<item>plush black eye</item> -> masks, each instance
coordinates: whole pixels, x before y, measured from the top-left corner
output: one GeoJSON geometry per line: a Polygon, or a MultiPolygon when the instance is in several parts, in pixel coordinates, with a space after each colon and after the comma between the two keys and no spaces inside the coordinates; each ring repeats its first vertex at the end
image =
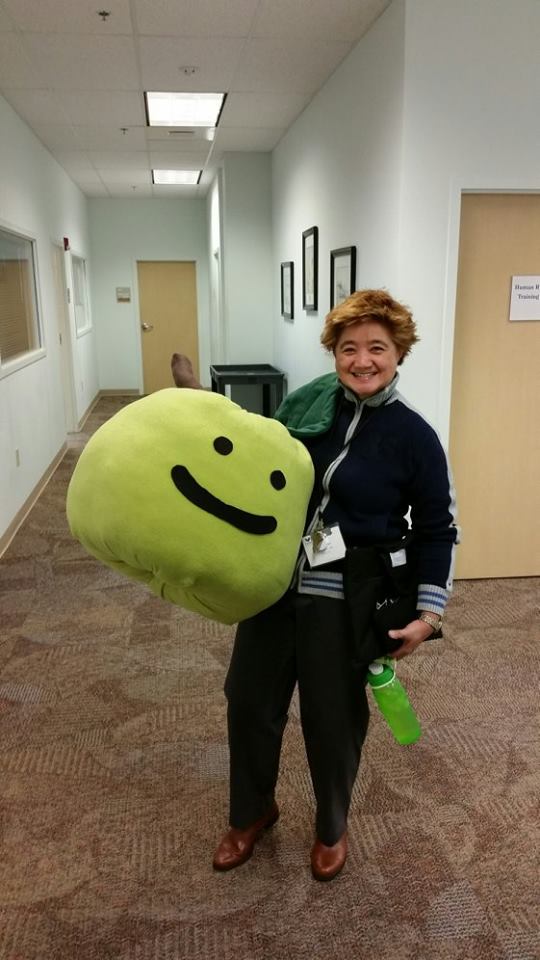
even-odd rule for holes
{"type": "Polygon", "coordinates": [[[271,473],[270,477],[270,481],[273,487],[277,490],[283,489],[286,485],[286,479],[283,473],[279,470],[276,470],[271,473]]]}
{"type": "Polygon", "coordinates": [[[223,436],[219,436],[214,440],[213,444],[214,448],[218,453],[223,455],[227,455],[231,453],[233,449],[233,444],[228,438],[223,436]]]}

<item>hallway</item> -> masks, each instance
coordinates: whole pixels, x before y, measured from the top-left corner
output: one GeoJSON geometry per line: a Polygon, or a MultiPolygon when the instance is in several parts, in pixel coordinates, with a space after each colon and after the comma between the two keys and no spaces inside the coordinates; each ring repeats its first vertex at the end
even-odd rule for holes
{"type": "Polygon", "coordinates": [[[106,397],[99,402],[0,563],[0,960],[312,960],[316,957],[357,960],[532,960],[540,953],[538,852],[540,839],[537,670],[538,580],[459,581],[448,611],[445,641],[427,645],[399,668],[421,720],[424,734],[417,746],[398,747],[373,706],[372,726],[350,816],[350,856],[343,874],[330,885],[316,883],[309,872],[313,802],[295,701],[287,730],[278,794],[282,819],[259,843],[253,859],[238,871],[216,876],[210,858],[226,821],[228,766],[223,682],[234,631],[156,599],[140,586],[97,564],[69,535],[64,509],[67,484],[83,441],[127,399],[106,397]]]}

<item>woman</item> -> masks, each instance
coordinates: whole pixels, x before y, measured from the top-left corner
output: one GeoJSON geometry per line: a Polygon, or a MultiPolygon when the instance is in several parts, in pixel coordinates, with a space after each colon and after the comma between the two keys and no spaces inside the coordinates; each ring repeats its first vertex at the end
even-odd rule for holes
{"type": "Polygon", "coordinates": [[[334,356],[336,373],[322,376],[289,395],[275,415],[309,449],[315,468],[315,484],[308,511],[305,541],[290,590],[277,604],[239,625],[226,682],[230,760],[230,826],[215,852],[213,866],[220,871],[237,867],[249,858],[262,831],[274,824],[280,815],[275,798],[281,743],[294,686],[298,683],[302,728],[316,802],[315,842],[311,852],[311,870],[317,880],[332,880],[343,867],[347,854],[347,817],[369,716],[364,680],[369,661],[390,650],[395,658],[406,656],[439,631],[449,591],[457,533],[452,487],[446,457],[434,429],[397,394],[398,368],[418,338],[410,311],[382,289],[357,291],[328,314],[320,340],[334,356]],[[404,569],[414,580],[413,606],[396,602],[404,569]]]}

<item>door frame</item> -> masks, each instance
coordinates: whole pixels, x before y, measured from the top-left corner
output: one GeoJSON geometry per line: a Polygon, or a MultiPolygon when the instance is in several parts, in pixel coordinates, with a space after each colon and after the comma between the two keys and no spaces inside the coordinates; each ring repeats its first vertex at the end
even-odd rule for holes
{"type": "Polygon", "coordinates": [[[210,270],[211,308],[210,314],[211,330],[211,357],[212,363],[225,363],[225,358],[223,319],[223,292],[221,258],[221,251],[219,246],[212,251],[210,270]]]}
{"type": "MultiPolygon", "coordinates": [[[[61,314],[58,313],[58,304],[56,304],[56,323],[58,336],[62,338],[60,345],[60,361],[66,430],[68,434],[77,431],[74,370],[73,343],[71,325],[71,317],[68,299],[68,282],[66,272],[66,254],[63,242],[56,239],[51,239],[50,246],[62,255],[58,259],[58,265],[60,269],[59,279],[62,289],[56,291],[56,276],[54,276],[55,291],[54,295],[56,300],[57,292],[62,295],[62,307],[61,314]]],[[[53,266],[55,273],[57,268],[53,266]]]]}
{"type": "MultiPolygon", "coordinates": [[[[138,353],[139,382],[138,389],[141,397],[144,393],[144,375],[139,291],[138,268],[138,263],[158,263],[162,262],[173,263],[195,263],[196,296],[198,340],[198,365],[202,383],[202,373],[201,356],[207,356],[206,345],[203,349],[201,343],[203,335],[208,342],[210,334],[205,325],[201,325],[200,298],[200,258],[192,256],[177,257],[165,256],[153,256],[149,257],[137,256],[132,260],[133,283],[132,281],[134,316],[134,322],[136,326],[136,335],[135,340],[138,353]]],[[[172,377],[170,386],[173,386],[172,377]]]]}
{"type": "MultiPolygon", "coordinates": [[[[459,375],[464,375],[469,384],[477,358],[485,350],[488,357],[492,348],[495,369],[498,374],[515,342],[512,335],[527,332],[510,329],[515,328],[535,327],[534,323],[508,323],[510,303],[511,272],[520,271],[507,260],[515,260],[516,252],[511,243],[504,243],[504,255],[499,256],[497,245],[493,246],[493,228],[504,237],[507,220],[501,214],[500,200],[513,223],[515,218],[517,241],[522,252],[530,260],[538,227],[538,203],[540,189],[513,181],[511,186],[485,187],[485,180],[481,186],[470,186],[460,190],[455,217],[455,284],[452,288],[452,350],[449,388],[445,397],[449,405],[449,431],[452,441],[451,458],[456,457],[456,466],[460,472],[459,483],[464,483],[467,503],[463,505],[473,528],[476,522],[472,517],[478,515],[480,527],[472,539],[472,554],[458,558],[459,579],[505,578],[534,576],[535,556],[520,552],[519,536],[510,543],[507,558],[504,545],[499,543],[491,561],[486,559],[484,545],[494,519],[506,505],[506,496],[511,502],[515,492],[511,482],[516,469],[528,470],[521,458],[526,447],[521,436],[516,454],[518,463],[512,472],[501,474],[505,502],[491,498],[488,515],[477,508],[482,495],[478,488],[479,474],[486,461],[476,458],[476,473],[473,490],[464,479],[468,471],[468,452],[479,443],[481,456],[482,432],[477,417],[473,428],[470,415],[462,405],[467,396],[460,391],[459,375]],[[490,297],[478,284],[476,251],[481,261],[481,275],[484,285],[488,285],[494,261],[497,266],[496,279],[497,299],[490,298],[486,313],[485,299],[490,297]],[[480,248],[471,242],[471,233],[462,234],[462,214],[467,213],[466,226],[473,230],[472,239],[480,243],[480,248]],[[465,313],[458,318],[456,310],[458,293],[463,293],[465,313]],[[457,356],[455,339],[459,330],[461,349],[467,351],[457,356]],[[463,447],[460,438],[462,424],[467,438],[467,447],[463,447]],[[481,330],[481,340],[474,334],[478,324],[481,330]],[[473,343],[462,342],[467,337],[474,337],[473,343]],[[465,196],[474,202],[470,206],[464,202],[465,196]],[[495,318],[498,326],[494,327],[489,322],[495,318]],[[505,557],[500,567],[496,558],[505,557]],[[465,372],[462,364],[465,357],[467,365],[465,372]],[[452,420],[454,403],[458,404],[452,420]],[[460,274],[461,256],[464,268],[460,274]],[[489,252],[486,258],[484,241],[489,252]],[[491,216],[498,218],[491,224],[491,216]],[[530,209],[534,197],[534,210],[530,209]],[[486,223],[491,226],[486,233],[486,223]],[[463,315],[468,323],[463,325],[463,315]]],[[[509,431],[509,421],[521,422],[519,412],[506,412],[500,416],[505,429],[509,431]]],[[[520,354],[527,365],[527,385],[534,389],[535,379],[527,354],[520,354]]],[[[484,376],[494,369],[485,356],[479,363],[484,376]]],[[[489,386],[487,392],[483,389],[479,403],[483,410],[490,397],[489,386]]],[[[497,471],[497,463],[492,458],[493,451],[488,450],[488,469],[497,471]]],[[[523,517],[519,513],[518,528],[526,539],[523,517]]],[[[460,518],[460,487],[458,483],[458,522],[460,518]]],[[[523,266],[523,273],[535,271],[529,264],[523,266]]],[[[536,356],[537,339],[532,339],[531,344],[536,356]]],[[[519,338],[515,348],[520,351],[519,338]]],[[[535,497],[528,489],[527,495],[535,497]]]]}
{"type": "Polygon", "coordinates": [[[515,179],[503,180],[488,178],[456,177],[451,180],[450,186],[444,297],[443,304],[443,320],[441,334],[441,355],[439,389],[440,406],[439,417],[439,429],[446,447],[449,443],[452,394],[452,380],[455,334],[455,316],[458,282],[459,248],[461,221],[461,199],[463,194],[472,193],[501,194],[540,194],[540,182],[532,177],[526,180],[515,179]]]}

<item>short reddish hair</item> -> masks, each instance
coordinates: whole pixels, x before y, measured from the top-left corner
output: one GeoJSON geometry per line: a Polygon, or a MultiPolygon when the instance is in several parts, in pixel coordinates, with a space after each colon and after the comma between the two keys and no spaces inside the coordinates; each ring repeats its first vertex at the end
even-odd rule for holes
{"type": "Polygon", "coordinates": [[[328,351],[334,352],[339,336],[345,327],[369,321],[380,323],[388,332],[400,355],[400,364],[410,352],[412,347],[419,339],[411,312],[407,306],[398,302],[385,289],[367,289],[357,291],[331,310],[326,317],[320,341],[328,351]]]}

